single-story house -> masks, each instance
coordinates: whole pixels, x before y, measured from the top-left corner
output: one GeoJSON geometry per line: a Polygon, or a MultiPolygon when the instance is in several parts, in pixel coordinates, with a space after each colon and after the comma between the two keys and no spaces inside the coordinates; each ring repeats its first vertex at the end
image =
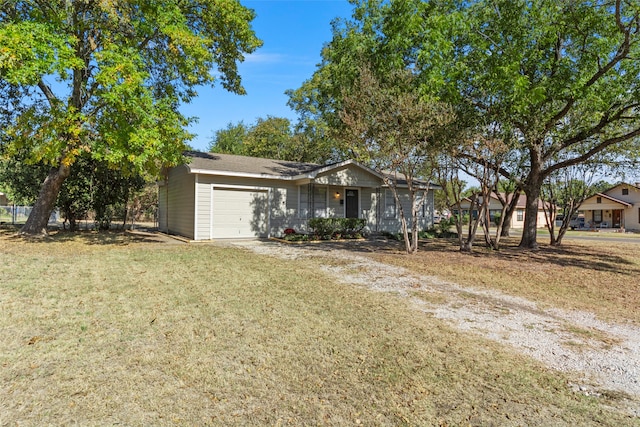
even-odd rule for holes
{"type": "Polygon", "coordinates": [[[628,230],[640,230],[640,182],[634,185],[626,183],[620,183],[601,193],[597,193],[584,201],[580,207],[580,212],[584,214],[585,222],[589,227],[596,228],[612,228],[628,230]]]}
{"type": "MultiPolygon", "coordinates": [[[[521,194],[518,199],[511,221],[511,228],[520,229],[524,228],[524,222],[526,207],[527,195],[521,194]]],[[[497,216],[499,216],[502,211],[502,205],[496,193],[492,192],[490,195],[489,206],[489,214],[492,221],[497,216]]],[[[545,228],[547,223],[542,201],[538,200],[537,223],[537,228],[545,228]]],[[[464,198],[461,203],[463,214],[468,214],[471,206],[471,198],[464,198]]],[[[511,194],[506,198],[504,193],[501,193],[502,198],[510,202],[513,195],[511,194]]],[[[475,208],[473,212],[473,218],[477,217],[478,212],[475,208]]],[[[480,203],[482,199],[480,195],[480,203]]]]}
{"type": "MultiPolygon", "coordinates": [[[[278,237],[289,227],[299,232],[309,232],[307,221],[311,218],[328,217],[362,218],[366,220],[366,226],[370,232],[399,232],[401,228],[397,206],[391,190],[385,185],[381,174],[352,160],[326,165],[284,161],[214,153],[187,152],[188,163],[167,169],[164,181],[159,182],[159,230],[197,240],[231,238],[278,237]]],[[[433,225],[433,187],[422,181],[416,183],[430,189],[419,218],[421,230],[433,225]]],[[[401,199],[406,215],[410,215],[410,206],[406,180],[398,180],[398,186],[401,190],[401,199]]]]}

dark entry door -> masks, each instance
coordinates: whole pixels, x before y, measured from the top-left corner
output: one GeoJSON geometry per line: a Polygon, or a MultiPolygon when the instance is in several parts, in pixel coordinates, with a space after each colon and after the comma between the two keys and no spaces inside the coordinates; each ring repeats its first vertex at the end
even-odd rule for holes
{"type": "Polygon", "coordinates": [[[358,212],[359,208],[358,203],[359,199],[358,194],[358,190],[354,189],[347,189],[346,191],[345,204],[346,202],[345,215],[346,218],[358,218],[359,216],[358,212]]]}
{"type": "Polygon", "coordinates": [[[613,210],[613,221],[612,219],[613,225],[611,225],[615,228],[620,228],[621,226],[621,215],[622,211],[620,210],[613,210]]]}

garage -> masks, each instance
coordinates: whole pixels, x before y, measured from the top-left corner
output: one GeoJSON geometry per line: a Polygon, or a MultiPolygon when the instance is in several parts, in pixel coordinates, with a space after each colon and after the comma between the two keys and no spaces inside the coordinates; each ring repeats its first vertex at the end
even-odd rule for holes
{"type": "Polygon", "coordinates": [[[212,233],[213,238],[251,238],[267,236],[268,214],[268,191],[258,190],[232,189],[214,187],[212,197],[213,210],[212,233]]]}

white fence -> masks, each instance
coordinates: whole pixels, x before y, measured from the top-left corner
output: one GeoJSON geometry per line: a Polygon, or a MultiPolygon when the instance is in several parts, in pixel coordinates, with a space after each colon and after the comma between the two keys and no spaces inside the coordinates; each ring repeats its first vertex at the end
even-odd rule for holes
{"type": "MultiPolygon", "coordinates": [[[[0,224],[23,224],[27,219],[33,208],[32,206],[21,206],[12,205],[8,206],[0,206],[0,224]]],[[[59,217],[59,213],[56,209],[52,214],[48,222],[57,222],[59,217]]]]}

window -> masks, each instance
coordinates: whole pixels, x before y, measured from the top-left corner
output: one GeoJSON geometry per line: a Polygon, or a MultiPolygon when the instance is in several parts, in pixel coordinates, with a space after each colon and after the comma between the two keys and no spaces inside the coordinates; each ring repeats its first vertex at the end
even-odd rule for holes
{"type": "Polygon", "coordinates": [[[602,215],[603,211],[601,210],[594,210],[593,213],[593,218],[594,222],[598,224],[602,222],[602,215]]]}
{"type": "Polygon", "coordinates": [[[314,187],[313,195],[314,217],[318,218],[322,218],[327,217],[327,187],[314,187]]]}
{"type": "Polygon", "coordinates": [[[425,197],[425,192],[420,191],[416,193],[415,198],[415,203],[418,204],[422,203],[418,212],[418,216],[424,218],[428,216],[429,212],[429,208],[427,204],[428,198],[429,197],[425,197]]]}
{"type": "Polygon", "coordinates": [[[392,191],[388,189],[385,189],[384,210],[384,218],[396,218],[396,203],[395,198],[392,191]]]}
{"type": "Polygon", "coordinates": [[[629,189],[627,188],[623,188],[622,191],[622,195],[628,195],[629,193],[629,189]]]}
{"type": "Polygon", "coordinates": [[[600,204],[602,203],[602,199],[601,197],[597,197],[596,199],[596,203],[600,204]]]}
{"type": "Polygon", "coordinates": [[[522,222],[524,219],[524,210],[520,209],[516,211],[517,215],[517,221],[522,222]]]}
{"type": "Polygon", "coordinates": [[[308,218],[309,208],[309,202],[308,204],[309,196],[309,185],[303,185],[298,187],[298,218],[308,218]]]}

